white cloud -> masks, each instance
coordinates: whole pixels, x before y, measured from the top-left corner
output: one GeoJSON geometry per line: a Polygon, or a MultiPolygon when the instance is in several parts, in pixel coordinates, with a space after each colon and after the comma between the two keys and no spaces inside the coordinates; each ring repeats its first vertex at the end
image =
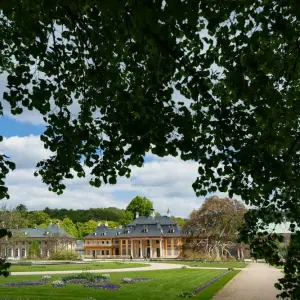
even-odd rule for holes
{"type": "Polygon", "coordinates": [[[3,153],[10,157],[16,164],[18,169],[32,168],[36,166],[37,162],[50,156],[51,152],[45,149],[44,148],[39,136],[29,135],[31,136],[21,137],[16,136],[8,138],[4,138],[0,145],[0,153],[3,153]]]}
{"type": "Polygon", "coordinates": [[[200,206],[203,200],[196,197],[191,186],[197,175],[197,163],[182,161],[178,158],[171,157],[159,158],[149,154],[150,161],[146,162],[142,168],[133,168],[131,179],[119,178],[117,185],[103,185],[99,189],[92,187],[88,184],[89,177],[71,180],[67,181],[67,188],[63,195],[59,196],[49,191],[47,186],[43,184],[40,177],[36,178],[33,176],[35,165],[39,160],[47,158],[52,152],[44,149],[39,137],[31,135],[24,137],[16,137],[5,138],[0,145],[0,150],[4,153],[12,158],[17,164],[17,169],[8,175],[7,182],[11,199],[7,201],[9,205],[17,205],[23,202],[29,209],[41,209],[46,207],[59,208],[82,208],[115,206],[121,208],[125,208],[131,199],[136,195],[141,195],[151,199],[154,203],[156,210],[165,213],[169,207],[173,214],[179,216],[187,216],[191,210],[200,206]]]}

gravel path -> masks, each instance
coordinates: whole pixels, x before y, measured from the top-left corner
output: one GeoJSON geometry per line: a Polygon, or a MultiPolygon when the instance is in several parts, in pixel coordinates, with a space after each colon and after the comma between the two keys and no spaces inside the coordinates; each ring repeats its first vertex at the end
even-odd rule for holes
{"type": "Polygon", "coordinates": [[[283,275],[280,270],[273,268],[266,264],[262,263],[251,263],[227,284],[212,300],[277,300],[276,296],[279,292],[274,286],[278,279],[283,275]]]}
{"type": "MultiPolygon", "coordinates": [[[[150,266],[140,267],[131,268],[111,269],[88,270],[84,270],[85,271],[84,272],[95,273],[104,273],[123,272],[129,272],[142,271],[163,270],[178,269],[182,268],[183,265],[178,264],[160,263],[152,263],[146,262],[151,265],[150,266]]],[[[21,272],[11,272],[11,275],[45,275],[64,274],[69,274],[82,273],[83,271],[83,270],[65,270],[63,271],[43,271],[21,272]]]]}

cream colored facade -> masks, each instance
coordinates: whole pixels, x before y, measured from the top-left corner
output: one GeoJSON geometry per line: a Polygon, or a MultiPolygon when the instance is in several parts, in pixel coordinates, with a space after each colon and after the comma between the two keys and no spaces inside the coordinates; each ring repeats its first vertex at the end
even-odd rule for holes
{"type": "Polygon", "coordinates": [[[102,225],[99,223],[97,229],[91,234],[85,237],[84,238],[84,256],[87,258],[122,258],[126,257],[139,258],[175,258],[180,256],[181,247],[182,245],[181,230],[179,226],[173,221],[169,215],[156,217],[154,213],[148,217],[138,217],[132,222],[123,228],[108,228],[106,224],[102,225]]]}
{"type": "Polygon", "coordinates": [[[125,239],[119,238],[110,239],[86,238],[84,240],[84,256],[87,258],[122,258],[124,257],[143,258],[146,256],[148,258],[177,258],[180,254],[181,245],[182,245],[180,237],[165,238],[159,237],[142,237],[138,238],[125,239]]]}

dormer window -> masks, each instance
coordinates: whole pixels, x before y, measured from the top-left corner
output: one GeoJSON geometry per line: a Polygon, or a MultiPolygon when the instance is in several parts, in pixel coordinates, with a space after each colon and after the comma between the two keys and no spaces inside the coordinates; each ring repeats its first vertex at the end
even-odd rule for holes
{"type": "Polygon", "coordinates": [[[95,231],[94,236],[97,236],[97,232],[96,233],[95,231]]]}
{"type": "Polygon", "coordinates": [[[148,232],[148,228],[145,226],[144,225],[143,232],[146,233],[148,232]]]}
{"type": "Polygon", "coordinates": [[[173,226],[171,226],[169,230],[170,233],[174,233],[175,231],[175,230],[173,226]]]}

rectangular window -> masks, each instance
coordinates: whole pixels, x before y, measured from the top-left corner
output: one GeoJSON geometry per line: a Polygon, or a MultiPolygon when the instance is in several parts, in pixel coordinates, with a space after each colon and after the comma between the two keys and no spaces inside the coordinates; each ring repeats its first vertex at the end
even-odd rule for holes
{"type": "Polygon", "coordinates": [[[170,249],[167,250],[167,255],[170,256],[172,255],[172,250],[170,249]]]}
{"type": "Polygon", "coordinates": [[[106,241],[102,241],[102,244],[106,243],[104,242],[106,241]]]}
{"type": "Polygon", "coordinates": [[[22,244],[25,245],[25,241],[23,241],[22,244]]]}
{"type": "Polygon", "coordinates": [[[174,246],[174,255],[176,255],[177,257],[178,253],[178,246],[176,246],[178,245],[174,246]]]}
{"type": "Polygon", "coordinates": [[[98,250],[96,251],[97,255],[100,255],[100,250],[98,250]]]}
{"type": "Polygon", "coordinates": [[[15,251],[15,257],[18,257],[19,255],[19,249],[16,248],[15,251]]]}
{"type": "Polygon", "coordinates": [[[14,256],[12,254],[12,249],[8,249],[8,256],[10,257],[14,256]]]}
{"type": "Polygon", "coordinates": [[[170,245],[171,245],[171,239],[167,239],[167,244],[170,245]]]}
{"type": "Polygon", "coordinates": [[[126,249],[124,247],[122,250],[122,255],[126,255],[126,249]]]}
{"type": "Polygon", "coordinates": [[[102,254],[103,256],[105,252],[103,251],[105,250],[102,250],[102,254]]]}
{"type": "Polygon", "coordinates": [[[178,243],[178,239],[173,239],[174,246],[175,245],[179,244],[178,243]]]}
{"type": "Polygon", "coordinates": [[[25,249],[23,247],[21,251],[21,256],[24,257],[25,257],[25,249]]]}
{"type": "Polygon", "coordinates": [[[131,255],[131,248],[128,248],[128,255],[131,255]]]}
{"type": "Polygon", "coordinates": [[[128,240],[128,245],[131,245],[131,240],[128,240]]]}
{"type": "Polygon", "coordinates": [[[90,241],[87,241],[87,244],[90,244],[90,241]]]}
{"type": "Polygon", "coordinates": [[[160,241],[158,240],[156,240],[156,244],[159,244],[160,241]]]}
{"type": "Polygon", "coordinates": [[[90,255],[90,250],[87,250],[87,255],[90,255]]]}
{"type": "Polygon", "coordinates": [[[114,244],[118,245],[119,244],[119,240],[116,240],[115,239],[114,244]]]}
{"type": "Polygon", "coordinates": [[[111,242],[107,241],[106,240],[106,244],[109,244],[111,242]]]}
{"type": "Polygon", "coordinates": [[[106,250],[106,255],[109,255],[109,250],[106,250]]]}
{"type": "Polygon", "coordinates": [[[126,240],[122,240],[122,243],[123,245],[126,244],[126,240]]]}

